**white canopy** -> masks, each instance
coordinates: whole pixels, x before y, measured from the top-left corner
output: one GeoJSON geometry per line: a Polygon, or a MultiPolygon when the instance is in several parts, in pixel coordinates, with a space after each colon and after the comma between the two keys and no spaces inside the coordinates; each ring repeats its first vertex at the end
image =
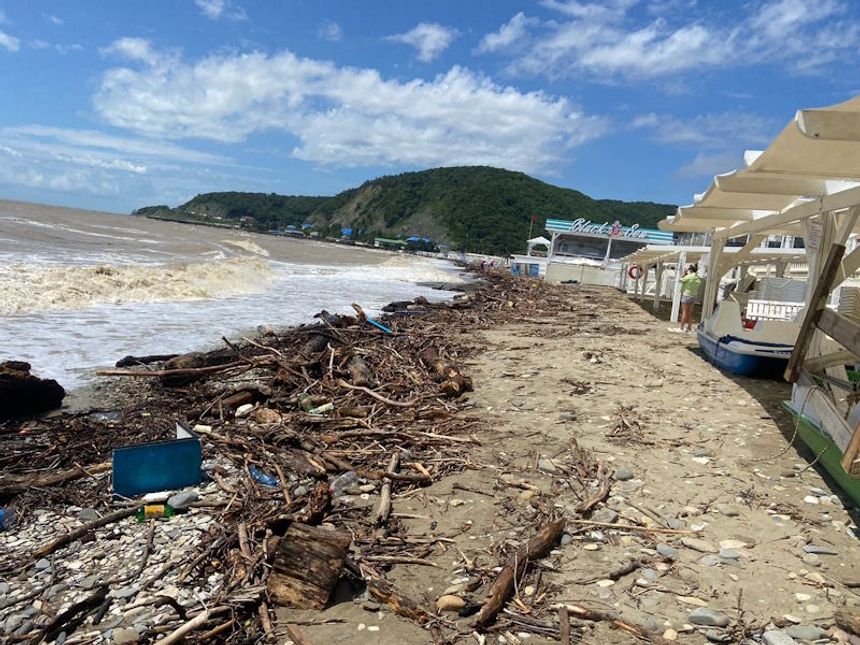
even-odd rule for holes
{"type": "MultiPolygon", "coordinates": [[[[746,168],[717,176],[705,192],[697,196],[693,205],[679,208],[675,215],[660,222],[657,226],[662,230],[680,232],[702,232],[723,229],[785,212],[806,202],[823,198],[860,185],[860,95],[848,101],[827,108],[800,110],[765,151],[748,151],[745,155],[746,168]]],[[[786,224],[768,231],[772,233],[797,233],[799,228],[785,217],[786,224]]]]}
{"type": "Polygon", "coordinates": [[[549,246],[553,243],[550,240],[542,236],[540,236],[527,240],[527,244],[530,246],[539,245],[544,245],[549,246]]]}

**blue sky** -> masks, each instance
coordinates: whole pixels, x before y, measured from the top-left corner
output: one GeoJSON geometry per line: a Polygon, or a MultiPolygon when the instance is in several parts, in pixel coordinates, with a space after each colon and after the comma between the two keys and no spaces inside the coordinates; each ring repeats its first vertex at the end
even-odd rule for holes
{"type": "Polygon", "coordinates": [[[333,194],[375,176],[444,165],[485,164],[514,169],[598,197],[687,203],[707,186],[712,175],[739,166],[744,149],[762,149],[801,107],[821,107],[848,99],[860,90],[856,61],[860,42],[860,4],[849,0],[541,0],[336,1],[332,0],[167,0],[139,2],[0,0],[0,197],[124,212],[143,205],[182,202],[202,191],[241,190],[295,194],[333,194]]]}

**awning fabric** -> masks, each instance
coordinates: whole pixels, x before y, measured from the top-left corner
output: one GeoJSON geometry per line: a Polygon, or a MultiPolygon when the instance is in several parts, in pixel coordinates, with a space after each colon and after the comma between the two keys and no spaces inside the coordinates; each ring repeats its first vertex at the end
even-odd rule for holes
{"type": "MultiPolygon", "coordinates": [[[[679,208],[675,215],[658,223],[660,230],[678,232],[704,232],[727,228],[784,211],[805,201],[834,194],[860,185],[860,95],[842,103],[824,108],[800,110],[764,151],[747,151],[745,157],[746,167],[717,176],[703,194],[696,196],[692,205],[679,208]]],[[[783,229],[771,231],[776,234],[790,231],[783,229]]]]}

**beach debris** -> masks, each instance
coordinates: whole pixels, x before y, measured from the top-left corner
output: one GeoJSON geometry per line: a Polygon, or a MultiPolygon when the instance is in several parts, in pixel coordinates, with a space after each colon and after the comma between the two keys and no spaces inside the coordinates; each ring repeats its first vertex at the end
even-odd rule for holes
{"type": "Polygon", "coordinates": [[[14,524],[14,513],[9,509],[4,508],[0,507],[0,531],[10,530],[14,524]]]}
{"type": "Polygon", "coordinates": [[[145,493],[168,490],[174,490],[199,484],[201,478],[202,450],[200,439],[181,426],[176,429],[177,439],[146,443],[114,449],[112,453],[112,478],[114,494],[129,498],[133,498],[145,493]]]}
{"type": "Polygon", "coordinates": [[[41,379],[31,374],[31,364],[20,361],[5,361],[0,363],[0,420],[23,416],[31,415],[59,408],[66,394],[64,388],[52,379],[41,379]]]}
{"type": "Polygon", "coordinates": [[[267,588],[270,597],[276,604],[297,608],[322,609],[326,604],[341,574],[352,539],[349,532],[316,527],[294,522],[289,527],[281,540],[268,577],[267,588]]]}
{"type": "Polygon", "coordinates": [[[439,597],[436,602],[436,608],[440,611],[458,611],[466,606],[466,601],[462,598],[455,595],[447,594],[439,597]]]}
{"type": "Polygon", "coordinates": [[[513,554],[496,577],[489,589],[484,603],[473,624],[478,628],[485,628],[493,621],[513,592],[515,580],[521,578],[531,562],[546,555],[559,540],[564,529],[565,520],[561,518],[550,522],[539,529],[535,536],[513,554]]]}

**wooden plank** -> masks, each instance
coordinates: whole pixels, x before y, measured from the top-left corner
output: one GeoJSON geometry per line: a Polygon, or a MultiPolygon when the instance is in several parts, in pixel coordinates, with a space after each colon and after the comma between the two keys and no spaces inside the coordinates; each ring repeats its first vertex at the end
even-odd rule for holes
{"type": "Polygon", "coordinates": [[[856,321],[830,309],[826,308],[820,314],[820,319],[817,326],[823,332],[835,340],[844,347],[855,354],[860,353],[860,322],[856,321]]]}
{"type": "Polygon", "coordinates": [[[831,366],[859,361],[857,357],[851,350],[842,349],[837,351],[808,359],[803,363],[803,370],[810,372],[816,372],[831,366]]]}
{"type": "Polygon", "coordinates": [[[802,409],[798,411],[805,415],[819,420],[820,424],[843,454],[848,447],[852,439],[853,430],[846,422],[842,414],[835,407],[832,399],[828,393],[818,386],[807,372],[802,371],[796,386],[798,390],[794,399],[802,402],[802,409]]]}
{"type": "Polygon", "coordinates": [[[853,477],[856,466],[855,462],[860,454],[860,424],[858,424],[848,445],[843,453],[841,464],[846,473],[853,477]]]}
{"type": "Polygon", "coordinates": [[[830,247],[828,255],[808,307],[790,360],[784,375],[785,380],[791,383],[796,382],[799,375],[815,329],[826,307],[826,303],[834,278],[841,265],[841,261],[845,251],[844,245],[835,244],[830,247]]]}

